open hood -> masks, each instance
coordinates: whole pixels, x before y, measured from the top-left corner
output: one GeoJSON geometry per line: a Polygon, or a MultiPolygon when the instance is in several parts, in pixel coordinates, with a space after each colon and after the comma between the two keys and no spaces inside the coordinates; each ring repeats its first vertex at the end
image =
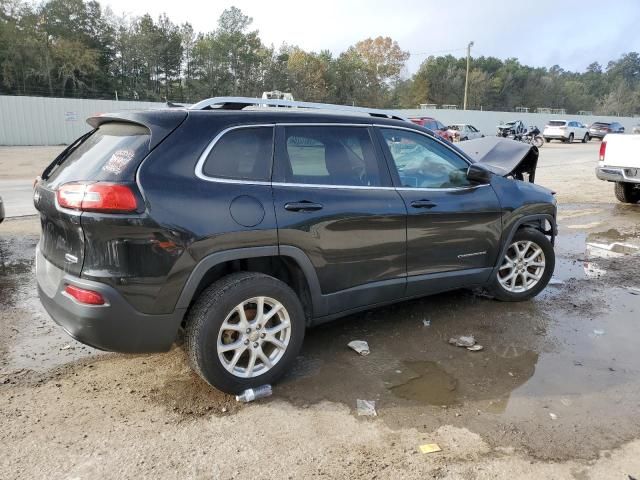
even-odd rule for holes
{"type": "Polygon", "coordinates": [[[534,182],[539,152],[535,146],[501,137],[486,137],[462,142],[456,145],[474,162],[480,163],[493,173],[507,177],[534,182]]]}

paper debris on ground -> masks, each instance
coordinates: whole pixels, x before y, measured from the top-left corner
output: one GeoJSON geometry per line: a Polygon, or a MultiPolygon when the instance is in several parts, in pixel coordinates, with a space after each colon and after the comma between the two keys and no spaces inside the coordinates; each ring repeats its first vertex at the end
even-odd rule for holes
{"type": "Polygon", "coordinates": [[[557,414],[553,413],[549,413],[550,418],[553,420],[557,420],[558,418],[557,414]]]}
{"type": "Polygon", "coordinates": [[[431,321],[426,319],[423,319],[423,324],[425,327],[429,327],[431,325],[431,321]]]}
{"type": "Polygon", "coordinates": [[[357,399],[356,403],[357,411],[358,416],[378,416],[375,408],[375,401],[371,400],[365,400],[357,399]]]}
{"type": "Polygon", "coordinates": [[[484,347],[482,345],[476,344],[474,345],[469,347],[465,347],[470,351],[479,351],[483,350],[484,347]]]}
{"type": "Polygon", "coordinates": [[[593,332],[594,335],[599,336],[604,335],[605,331],[601,329],[594,329],[593,332]]]}
{"type": "Polygon", "coordinates": [[[369,355],[370,351],[367,341],[355,340],[348,343],[348,347],[349,347],[361,355],[364,356],[369,355]]]}
{"type": "Polygon", "coordinates": [[[425,454],[438,452],[442,451],[442,450],[438,444],[432,443],[434,444],[424,444],[419,446],[419,449],[421,453],[425,454]]]}
{"type": "Polygon", "coordinates": [[[555,278],[551,278],[548,283],[548,285],[562,285],[565,283],[564,280],[557,279],[555,278]]]}
{"type": "Polygon", "coordinates": [[[453,337],[449,339],[449,343],[456,346],[461,347],[470,347],[474,346],[476,342],[474,337],[471,335],[467,336],[463,336],[453,337]]]}

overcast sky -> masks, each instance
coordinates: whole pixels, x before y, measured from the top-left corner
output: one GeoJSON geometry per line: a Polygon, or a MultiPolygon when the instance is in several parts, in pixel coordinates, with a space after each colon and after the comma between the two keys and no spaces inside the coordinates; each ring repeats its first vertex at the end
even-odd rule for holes
{"type": "Polygon", "coordinates": [[[367,37],[390,36],[412,55],[408,63],[409,73],[413,73],[429,54],[448,54],[463,56],[466,44],[473,39],[472,56],[495,56],[499,58],[518,57],[523,64],[548,67],[557,64],[566,69],[582,71],[593,61],[599,61],[602,65],[628,51],[640,51],[640,0],[599,1],[549,0],[526,1],[460,0],[342,0],[297,1],[291,0],[211,0],[207,1],[185,0],[101,0],[102,4],[111,7],[114,13],[140,15],[148,13],[155,17],[164,12],[176,23],[190,22],[197,31],[205,32],[216,28],[217,20],[222,10],[234,5],[253,18],[253,28],[259,30],[263,43],[277,47],[284,42],[312,51],[328,49],[337,54],[356,42],[367,37]]]}

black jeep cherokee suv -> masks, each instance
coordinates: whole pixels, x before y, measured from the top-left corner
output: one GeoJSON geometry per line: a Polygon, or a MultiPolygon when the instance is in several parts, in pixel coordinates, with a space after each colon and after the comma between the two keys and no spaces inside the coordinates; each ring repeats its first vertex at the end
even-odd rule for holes
{"type": "Polygon", "coordinates": [[[37,251],[37,278],[40,300],[55,321],[77,340],[100,349],[122,352],[167,351],[183,329],[186,349],[195,370],[213,386],[230,393],[274,381],[292,366],[307,327],[360,310],[453,289],[483,286],[501,301],[527,300],[542,291],[553,273],[556,206],[551,192],[522,179],[533,180],[537,158],[536,147],[497,138],[469,142],[470,156],[424,128],[383,113],[302,108],[242,108],[267,101],[216,100],[181,109],[102,115],[87,120],[94,129],[71,145],[46,168],[34,189],[34,201],[41,217],[42,235],[37,251]]]}

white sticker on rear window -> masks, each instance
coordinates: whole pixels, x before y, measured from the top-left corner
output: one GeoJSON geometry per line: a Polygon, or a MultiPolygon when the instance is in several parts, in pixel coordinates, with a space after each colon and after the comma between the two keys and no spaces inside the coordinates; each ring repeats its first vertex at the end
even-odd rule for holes
{"type": "Polygon", "coordinates": [[[113,153],[111,157],[106,163],[103,167],[103,171],[110,172],[116,174],[120,174],[127,164],[133,159],[134,155],[134,150],[118,150],[113,153]]]}

